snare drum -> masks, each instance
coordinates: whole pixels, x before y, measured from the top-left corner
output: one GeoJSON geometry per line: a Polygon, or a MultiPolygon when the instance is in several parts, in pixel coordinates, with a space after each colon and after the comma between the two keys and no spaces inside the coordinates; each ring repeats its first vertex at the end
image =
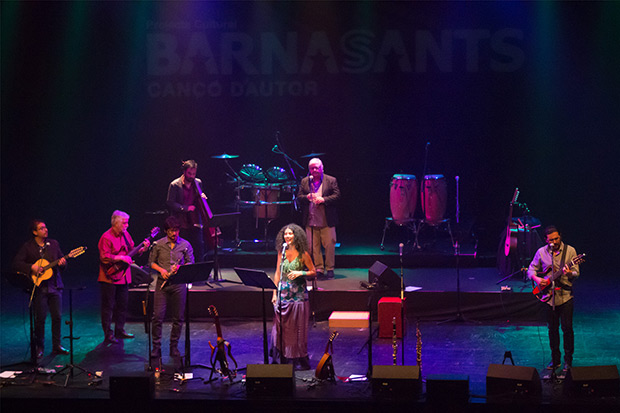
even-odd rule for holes
{"type": "Polygon", "coordinates": [[[263,172],[261,167],[257,165],[253,164],[246,164],[241,167],[239,174],[242,180],[249,182],[256,182],[254,183],[263,182],[266,180],[265,174],[263,172]]]}
{"type": "Polygon", "coordinates": [[[412,219],[413,219],[417,203],[418,195],[417,180],[415,175],[394,174],[391,180],[390,189],[390,206],[394,222],[401,225],[412,219]]]}
{"type": "Polygon", "coordinates": [[[447,185],[445,177],[442,175],[426,175],[424,178],[424,191],[422,194],[421,202],[424,209],[425,219],[431,225],[440,223],[444,218],[446,210],[447,200],[447,185]]]}

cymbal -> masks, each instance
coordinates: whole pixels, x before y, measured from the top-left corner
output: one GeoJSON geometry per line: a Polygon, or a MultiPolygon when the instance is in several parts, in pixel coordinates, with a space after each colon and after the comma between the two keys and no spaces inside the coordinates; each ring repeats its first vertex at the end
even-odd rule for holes
{"type": "Polygon", "coordinates": [[[315,152],[307,154],[305,155],[299,157],[301,158],[311,158],[325,155],[325,153],[313,153],[315,152]]]}
{"type": "Polygon", "coordinates": [[[232,159],[237,158],[240,156],[238,155],[231,155],[224,153],[225,154],[211,156],[211,158],[218,159],[232,159]]]}

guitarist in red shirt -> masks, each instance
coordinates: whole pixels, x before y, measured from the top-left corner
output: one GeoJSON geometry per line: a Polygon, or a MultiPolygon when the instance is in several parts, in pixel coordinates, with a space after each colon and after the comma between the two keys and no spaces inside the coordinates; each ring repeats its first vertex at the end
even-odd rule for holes
{"type": "Polygon", "coordinates": [[[37,359],[43,356],[45,337],[45,323],[48,311],[51,315],[52,339],[52,353],[65,355],[70,353],[61,344],[62,293],[64,288],[60,272],[66,265],[66,260],[63,256],[59,244],[56,240],[48,238],[48,230],[45,223],[41,220],[32,220],[31,225],[32,239],[26,242],[20,249],[14,259],[13,266],[16,271],[31,276],[43,275],[43,267],[39,264],[43,260],[50,262],[57,260],[57,265],[52,270],[51,277],[42,281],[35,289],[33,298],[34,318],[34,336],[37,359]]]}
{"type": "Polygon", "coordinates": [[[561,234],[555,226],[550,226],[545,229],[546,245],[538,249],[528,268],[528,276],[534,284],[534,291],[547,291],[540,299],[547,302],[549,340],[552,356],[552,362],[546,367],[551,370],[555,370],[561,366],[561,359],[559,329],[560,324],[563,332],[564,354],[564,371],[568,370],[572,365],[574,349],[573,314],[573,297],[572,288],[574,280],[579,276],[579,266],[580,258],[573,247],[562,242],[561,234]]]}
{"type": "MultiPolygon", "coordinates": [[[[133,334],[126,332],[124,328],[125,324],[128,302],[128,289],[131,282],[131,264],[133,260],[129,254],[134,248],[134,241],[127,230],[129,225],[129,215],[122,211],[117,210],[112,213],[111,226],[101,237],[98,244],[100,262],[98,279],[101,291],[101,318],[104,335],[104,342],[108,344],[117,344],[119,338],[124,339],[134,338],[133,334]],[[111,323],[116,323],[112,331],[111,323]]],[[[150,244],[148,239],[142,243],[142,247],[138,250],[140,254],[147,250],[150,244]]]]}

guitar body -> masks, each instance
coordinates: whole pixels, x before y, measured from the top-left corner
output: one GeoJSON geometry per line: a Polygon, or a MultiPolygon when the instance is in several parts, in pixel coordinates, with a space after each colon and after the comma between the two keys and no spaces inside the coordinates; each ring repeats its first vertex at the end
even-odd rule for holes
{"type": "Polygon", "coordinates": [[[330,351],[334,352],[333,351],[333,340],[339,335],[338,331],[334,331],[331,335],[327,343],[326,348],[324,354],[318,364],[315,373],[315,378],[322,380],[335,380],[335,371],[333,365],[333,360],[330,351]]]}
{"type": "MultiPolygon", "coordinates": [[[[125,272],[125,271],[129,266],[129,264],[123,261],[119,261],[109,265],[105,272],[107,277],[116,282],[120,280],[125,272]]],[[[160,231],[160,227],[154,227],[151,231],[149,236],[141,243],[137,246],[132,249],[127,255],[131,257],[138,253],[140,249],[144,246],[146,241],[152,242],[153,239],[158,235],[160,231]]]]}
{"type": "MultiPolygon", "coordinates": [[[[545,271],[537,273],[538,276],[544,279],[539,285],[532,281],[533,287],[533,293],[536,297],[536,298],[542,302],[547,302],[551,299],[552,295],[551,287],[554,281],[561,277],[564,271],[560,270],[553,274],[551,266],[545,271]]],[[[586,254],[579,254],[573,258],[564,266],[570,269],[574,266],[584,262],[586,254]]]]}
{"type": "Polygon", "coordinates": [[[87,247],[82,246],[72,250],[70,253],[50,263],[46,260],[42,258],[35,263],[43,270],[40,274],[31,273],[32,280],[36,287],[40,286],[41,282],[47,280],[51,278],[53,274],[53,268],[57,266],[59,262],[62,258],[74,258],[82,254],[86,251],[87,247]]]}

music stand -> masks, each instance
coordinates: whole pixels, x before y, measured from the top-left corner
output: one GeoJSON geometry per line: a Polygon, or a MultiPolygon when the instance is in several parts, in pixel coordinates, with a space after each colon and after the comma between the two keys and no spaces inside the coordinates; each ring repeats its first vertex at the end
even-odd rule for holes
{"type": "MultiPolygon", "coordinates": [[[[167,280],[171,284],[183,284],[194,283],[207,280],[214,266],[214,261],[209,261],[200,263],[190,264],[180,266],[176,274],[175,274],[167,280]]],[[[186,295],[185,312],[185,321],[186,325],[185,338],[185,366],[188,367],[191,365],[191,358],[190,353],[191,349],[190,338],[189,296],[189,290],[186,295]]]]}
{"type": "Polygon", "coordinates": [[[241,212],[231,212],[233,213],[215,214],[210,218],[209,223],[209,228],[215,228],[214,232],[215,236],[214,258],[213,277],[214,281],[218,281],[220,278],[220,270],[218,256],[219,242],[218,237],[218,233],[217,228],[222,227],[231,226],[237,222],[241,212]]]}
{"type": "Polygon", "coordinates": [[[264,364],[268,364],[268,350],[267,337],[266,316],[265,293],[265,289],[270,289],[275,290],[277,287],[268,275],[263,271],[234,267],[234,270],[245,286],[260,287],[262,291],[262,296],[263,334],[264,364]]]}
{"type": "MultiPolygon", "coordinates": [[[[22,290],[30,295],[33,291],[35,285],[29,275],[19,272],[2,272],[2,276],[13,286],[18,289],[22,290]]],[[[29,304],[30,334],[30,358],[31,356],[30,364],[35,367],[38,366],[37,354],[36,349],[36,344],[34,340],[34,315],[32,305],[32,297],[29,304]]]]}

